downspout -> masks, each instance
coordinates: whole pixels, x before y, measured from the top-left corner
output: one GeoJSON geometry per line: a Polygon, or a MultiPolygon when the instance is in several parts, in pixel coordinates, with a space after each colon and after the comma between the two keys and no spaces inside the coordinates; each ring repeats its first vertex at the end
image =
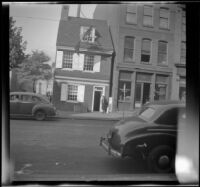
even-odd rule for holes
{"type": "Polygon", "coordinates": [[[113,72],[114,64],[116,53],[114,48],[114,44],[111,32],[110,27],[108,24],[109,28],[109,30],[111,38],[113,49],[113,51],[111,59],[111,63],[110,78],[110,82],[109,93],[109,97],[112,97],[112,93],[113,81],[113,72]]]}

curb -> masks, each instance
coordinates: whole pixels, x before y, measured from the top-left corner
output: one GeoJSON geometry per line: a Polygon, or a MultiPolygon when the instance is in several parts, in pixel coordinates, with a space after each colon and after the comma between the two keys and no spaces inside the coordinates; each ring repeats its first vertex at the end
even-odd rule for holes
{"type": "Polygon", "coordinates": [[[93,117],[95,118],[91,117],[80,117],[68,116],[64,117],[62,116],[58,116],[53,118],[61,119],[65,119],[80,120],[94,120],[109,121],[118,121],[122,119],[123,118],[99,118],[93,117]]]}

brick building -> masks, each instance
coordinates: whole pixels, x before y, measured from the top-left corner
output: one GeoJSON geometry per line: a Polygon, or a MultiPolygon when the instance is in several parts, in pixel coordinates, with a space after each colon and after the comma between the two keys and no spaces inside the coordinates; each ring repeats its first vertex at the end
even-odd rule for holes
{"type": "Polygon", "coordinates": [[[58,109],[78,112],[93,111],[101,111],[101,106],[100,99],[102,94],[104,94],[108,100],[110,94],[110,80],[112,73],[111,69],[112,63],[113,45],[111,39],[109,28],[106,21],[102,20],[98,20],[81,18],[78,14],[77,17],[72,17],[68,16],[69,7],[65,5],[62,8],[61,17],[58,30],[56,49],[56,65],[54,73],[53,98],[53,102],[58,109]]]}
{"type": "Polygon", "coordinates": [[[158,100],[175,99],[179,99],[179,93],[185,90],[185,61],[183,60],[185,57],[184,12],[184,8],[177,4],[167,4],[134,3],[130,4],[98,4],[94,13],[94,19],[98,19],[107,20],[110,28],[116,54],[114,63],[112,92],[113,110],[131,110],[149,101],[158,100]]]}

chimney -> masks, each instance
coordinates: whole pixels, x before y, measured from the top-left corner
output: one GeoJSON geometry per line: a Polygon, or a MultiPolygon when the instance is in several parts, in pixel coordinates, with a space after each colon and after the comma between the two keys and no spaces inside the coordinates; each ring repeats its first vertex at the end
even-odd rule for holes
{"type": "Polygon", "coordinates": [[[77,17],[80,18],[81,5],[82,4],[78,4],[77,11],[77,17]]]}
{"type": "Polygon", "coordinates": [[[69,6],[67,5],[63,5],[62,7],[61,16],[61,20],[66,21],[68,20],[69,6]]]}

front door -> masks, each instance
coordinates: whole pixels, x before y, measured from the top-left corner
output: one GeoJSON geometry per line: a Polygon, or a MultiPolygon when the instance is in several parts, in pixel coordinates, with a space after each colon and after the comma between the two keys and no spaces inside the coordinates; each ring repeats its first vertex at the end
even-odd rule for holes
{"type": "Polygon", "coordinates": [[[94,86],[93,89],[93,102],[92,111],[98,111],[102,112],[101,99],[101,95],[104,94],[105,90],[105,87],[101,86],[94,86]]]}
{"type": "Polygon", "coordinates": [[[151,85],[150,83],[146,83],[140,82],[141,83],[136,83],[135,92],[135,106],[136,108],[140,107],[144,104],[148,102],[150,99],[150,89],[151,91],[150,87],[151,85]]]}
{"type": "Polygon", "coordinates": [[[93,111],[99,111],[100,109],[100,101],[102,92],[100,91],[95,90],[94,95],[94,102],[93,111]]]}

